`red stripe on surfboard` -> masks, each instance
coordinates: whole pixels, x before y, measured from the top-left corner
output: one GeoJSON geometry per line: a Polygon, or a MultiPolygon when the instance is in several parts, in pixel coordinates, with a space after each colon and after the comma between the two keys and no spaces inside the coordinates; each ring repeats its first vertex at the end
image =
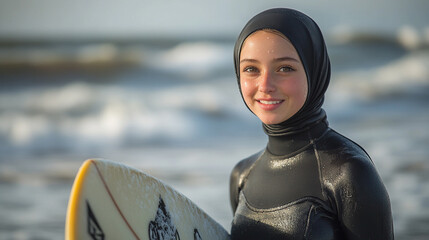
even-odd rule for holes
{"type": "Polygon", "coordinates": [[[98,173],[102,181],[104,186],[113,202],[116,208],[124,221],[135,237],[136,239],[140,240],[140,239],[129,223],[120,209],[118,205],[108,187],[106,182],[105,181],[104,177],[102,176],[101,172],[98,167],[95,161],[93,161],[94,165],[95,166],[98,173]]]}

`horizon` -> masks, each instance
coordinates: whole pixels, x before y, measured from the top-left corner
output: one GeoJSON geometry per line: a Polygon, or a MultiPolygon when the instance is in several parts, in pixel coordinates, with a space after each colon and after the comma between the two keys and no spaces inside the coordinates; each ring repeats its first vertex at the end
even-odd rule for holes
{"type": "Polygon", "coordinates": [[[322,0],[311,3],[294,0],[289,1],[275,0],[250,2],[245,0],[202,2],[195,0],[175,2],[165,0],[156,2],[142,1],[133,1],[117,2],[112,0],[106,1],[101,4],[80,1],[66,2],[60,2],[53,0],[46,0],[34,2],[19,0],[7,0],[0,2],[0,40],[57,39],[63,40],[72,39],[86,39],[109,38],[117,39],[176,38],[205,38],[209,37],[228,38],[234,38],[248,20],[257,13],[269,8],[284,6],[297,9],[307,14],[315,20],[326,34],[354,32],[389,34],[394,35],[400,29],[406,27],[413,29],[419,34],[429,39],[429,17],[427,13],[429,2],[425,0],[414,0],[412,4],[407,4],[402,1],[379,0],[375,3],[369,0],[345,2],[338,0],[322,0]]]}

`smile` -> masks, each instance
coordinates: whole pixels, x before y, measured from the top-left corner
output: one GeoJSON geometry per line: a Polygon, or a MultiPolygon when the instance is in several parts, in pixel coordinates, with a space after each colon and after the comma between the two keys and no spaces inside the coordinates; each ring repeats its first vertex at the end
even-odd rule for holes
{"type": "Polygon", "coordinates": [[[263,104],[270,105],[278,104],[282,102],[281,100],[273,101],[259,100],[258,101],[263,104]]]}
{"type": "Polygon", "coordinates": [[[259,107],[264,110],[267,111],[272,111],[280,107],[284,101],[285,100],[264,100],[260,99],[256,101],[259,103],[259,107]]]}

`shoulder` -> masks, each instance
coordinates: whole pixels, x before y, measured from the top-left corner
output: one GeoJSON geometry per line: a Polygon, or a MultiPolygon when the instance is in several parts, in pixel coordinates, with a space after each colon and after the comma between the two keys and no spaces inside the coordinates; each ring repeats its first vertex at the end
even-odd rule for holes
{"type": "Polygon", "coordinates": [[[347,157],[349,156],[353,157],[360,156],[367,159],[371,161],[369,155],[359,144],[343,135],[332,129],[328,129],[330,130],[318,141],[317,146],[318,144],[318,149],[322,151],[327,150],[328,153],[339,155],[343,157],[347,157]]]}
{"type": "Polygon", "coordinates": [[[260,151],[260,152],[254,154],[238,162],[233,169],[231,173],[230,178],[231,184],[233,184],[238,187],[242,185],[243,182],[245,177],[246,177],[254,163],[261,155],[264,151],[260,151]]]}
{"type": "Polygon", "coordinates": [[[322,170],[324,168],[323,175],[328,178],[334,178],[336,182],[340,181],[344,181],[347,183],[359,182],[369,179],[377,180],[381,181],[379,177],[375,166],[367,152],[358,144],[346,137],[331,129],[317,144],[317,151],[322,170]]]}
{"type": "Polygon", "coordinates": [[[376,167],[369,156],[363,148],[351,140],[332,130],[317,144],[320,159],[322,174],[322,180],[330,198],[337,211],[340,220],[347,230],[347,235],[353,240],[353,232],[358,232],[366,239],[386,239],[378,237],[392,232],[391,225],[392,220],[391,216],[390,199],[381,178],[378,173],[376,167]]]}
{"type": "Polygon", "coordinates": [[[256,160],[259,158],[264,151],[261,151],[255,154],[254,154],[249,157],[242,160],[236,164],[231,173],[230,178],[230,201],[233,212],[235,212],[237,205],[238,205],[239,193],[241,190],[247,176],[256,160]]]}
{"type": "Polygon", "coordinates": [[[318,152],[322,175],[322,180],[326,188],[330,189],[332,196],[338,204],[350,202],[356,202],[369,209],[368,205],[375,207],[381,203],[389,203],[389,198],[387,192],[380,176],[373,162],[370,157],[364,149],[356,143],[333,130],[318,143],[318,152]]]}

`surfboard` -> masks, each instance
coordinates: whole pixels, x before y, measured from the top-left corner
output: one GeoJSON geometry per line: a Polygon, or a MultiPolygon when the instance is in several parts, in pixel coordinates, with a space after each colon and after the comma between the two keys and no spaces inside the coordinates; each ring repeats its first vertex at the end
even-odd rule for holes
{"type": "Polygon", "coordinates": [[[84,162],[77,174],[71,192],[68,204],[65,231],[65,240],[84,239],[144,239],[155,240],[159,239],[188,240],[229,240],[229,234],[224,228],[185,196],[159,180],[135,168],[114,162],[100,159],[92,159],[84,162]]]}

